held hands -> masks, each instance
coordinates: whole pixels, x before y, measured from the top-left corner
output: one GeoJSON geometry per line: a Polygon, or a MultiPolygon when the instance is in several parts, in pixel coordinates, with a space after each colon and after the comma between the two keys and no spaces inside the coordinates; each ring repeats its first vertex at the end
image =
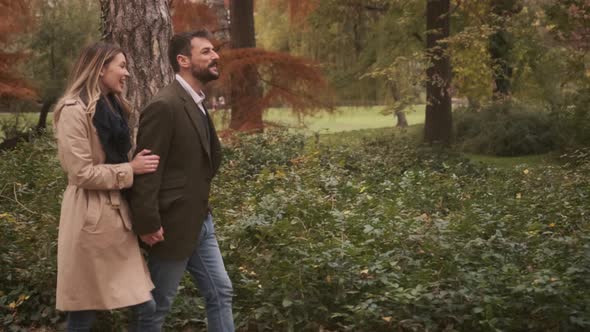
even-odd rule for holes
{"type": "Polygon", "coordinates": [[[130,163],[134,174],[142,174],[151,173],[155,172],[158,166],[160,157],[157,155],[151,155],[151,150],[144,149],[136,155],[134,159],[130,163]]]}
{"type": "Polygon", "coordinates": [[[164,232],[162,227],[159,227],[161,228],[157,231],[153,233],[148,234],[140,235],[141,240],[148,245],[151,246],[159,242],[164,241],[164,235],[163,237],[164,232]]]}

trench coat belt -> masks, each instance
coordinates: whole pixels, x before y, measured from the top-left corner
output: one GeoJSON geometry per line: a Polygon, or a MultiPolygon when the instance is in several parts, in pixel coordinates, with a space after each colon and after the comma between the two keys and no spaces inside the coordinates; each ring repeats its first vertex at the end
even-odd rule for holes
{"type": "Polygon", "coordinates": [[[120,207],[120,192],[117,190],[110,190],[109,193],[110,205],[114,208],[119,209],[120,207]]]}
{"type": "MultiPolygon", "coordinates": [[[[121,198],[120,191],[118,190],[109,190],[108,193],[109,200],[108,204],[112,206],[113,208],[118,209],[120,208],[121,202],[121,198]]],[[[72,186],[77,187],[74,183],[73,181],[69,180],[68,182],[68,186],[72,186]]]]}

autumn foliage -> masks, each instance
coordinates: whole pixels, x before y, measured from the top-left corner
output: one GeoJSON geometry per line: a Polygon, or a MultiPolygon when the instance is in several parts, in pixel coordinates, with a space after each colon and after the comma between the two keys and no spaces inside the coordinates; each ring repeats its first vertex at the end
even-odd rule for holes
{"type": "Polygon", "coordinates": [[[228,49],[221,52],[222,63],[221,68],[224,74],[214,85],[221,93],[229,94],[226,90],[231,84],[233,89],[240,90],[248,85],[248,79],[244,72],[243,68],[254,66],[257,70],[257,78],[265,88],[262,98],[256,98],[245,103],[255,108],[267,108],[280,105],[289,105],[297,114],[308,115],[319,108],[330,108],[329,89],[327,82],[322,75],[317,63],[310,60],[285,53],[268,51],[258,48],[250,48],[246,49],[228,49]]]}
{"type": "Polygon", "coordinates": [[[173,27],[176,32],[180,32],[199,29],[206,29],[212,32],[216,31],[218,27],[217,17],[209,8],[206,4],[187,0],[171,0],[169,5],[172,17],[173,27]]]}
{"type": "Polygon", "coordinates": [[[0,85],[0,98],[30,99],[37,96],[29,84],[17,73],[17,69],[19,62],[26,58],[25,53],[18,49],[18,46],[13,44],[14,38],[20,34],[25,33],[33,21],[31,13],[30,2],[25,0],[0,0],[0,85]]]}

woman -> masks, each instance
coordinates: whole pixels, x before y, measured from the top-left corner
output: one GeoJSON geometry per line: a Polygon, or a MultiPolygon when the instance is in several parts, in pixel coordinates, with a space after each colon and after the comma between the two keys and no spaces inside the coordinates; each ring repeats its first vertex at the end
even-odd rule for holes
{"type": "Polygon", "coordinates": [[[152,284],[135,235],[131,229],[129,208],[120,191],[133,185],[133,175],[154,172],[160,159],[147,150],[141,151],[130,163],[128,158],[131,148],[131,138],[127,122],[131,110],[122,95],[125,82],[129,75],[126,66],[126,56],[121,49],[109,43],[99,42],[84,49],[74,68],[64,95],[54,111],[54,127],[58,145],[58,155],[60,162],[68,177],[68,185],[63,196],[58,241],[58,271],[56,301],[57,310],[68,311],[68,331],[89,331],[98,310],[105,310],[133,306],[141,310],[156,310],[151,295],[152,284]]]}

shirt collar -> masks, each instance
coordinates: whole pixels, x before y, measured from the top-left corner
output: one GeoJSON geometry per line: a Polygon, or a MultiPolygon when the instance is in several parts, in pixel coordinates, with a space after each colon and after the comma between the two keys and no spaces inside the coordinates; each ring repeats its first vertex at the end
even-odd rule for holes
{"type": "Polygon", "coordinates": [[[180,84],[189,94],[193,99],[197,105],[201,105],[202,102],[205,98],[205,94],[204,94],[201,89],[199,92],[194,91],[194,89],[178,74],[176,74],[175,77],[176,79],[180,84]]]}

